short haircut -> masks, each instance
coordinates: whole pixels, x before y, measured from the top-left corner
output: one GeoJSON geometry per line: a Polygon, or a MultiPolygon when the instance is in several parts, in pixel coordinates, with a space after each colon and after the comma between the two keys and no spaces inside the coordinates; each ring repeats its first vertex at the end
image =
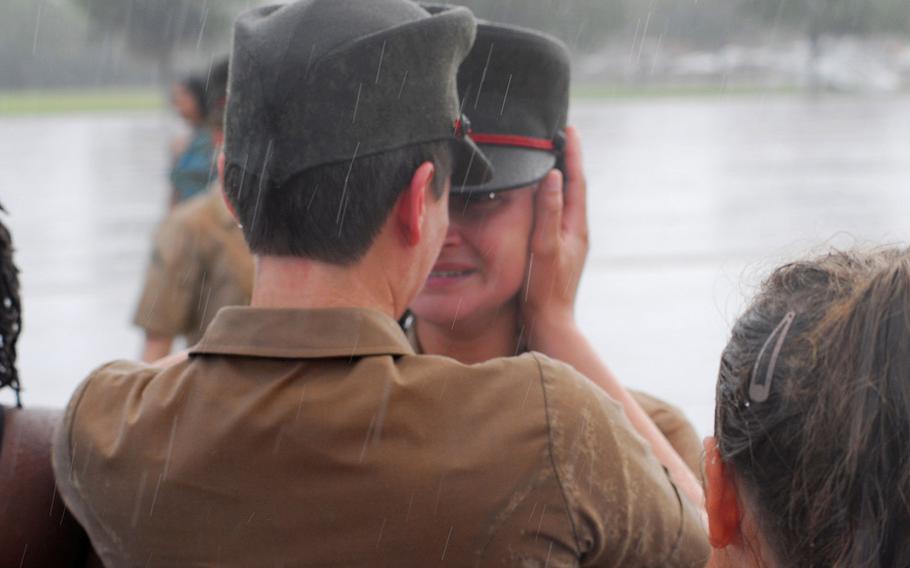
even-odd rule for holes
{"type": "Polygon", "coordinates": [[[383,226],[401,193],[409,184],[417,168],[424,162],[433,162],[436,168],[431,190],[436,199],[442,197],[452,169],[451,141],[438,141],[418,144],[369,156],[359,157],[351,162],[321,165],[302,172],[280,185],[270,185],[233,163],[226,167],[224,188],[239,217],[247,243],[254,254],[302,257],[342,266],[354,264],[364,256],[383,226]]]}
{"type": "Polygon", "coordinates": [[[201,118],[205,119],[208,112],[207,105],[206,90],[207,76],[200,73],[191,73],[182,77],[178,82],[193,98],[197,106],[201,118]]]}

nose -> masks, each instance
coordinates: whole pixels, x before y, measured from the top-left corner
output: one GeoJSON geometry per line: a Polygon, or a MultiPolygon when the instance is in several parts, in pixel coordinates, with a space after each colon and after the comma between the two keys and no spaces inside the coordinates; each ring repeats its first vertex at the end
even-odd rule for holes
{"type": "Polygon", "coordinates": [[[450,219],[450,223],[443,243],[443,248],[451,248],[460,246],[463,242],[463,237],[459,223],[455,219],[450,219]]]}

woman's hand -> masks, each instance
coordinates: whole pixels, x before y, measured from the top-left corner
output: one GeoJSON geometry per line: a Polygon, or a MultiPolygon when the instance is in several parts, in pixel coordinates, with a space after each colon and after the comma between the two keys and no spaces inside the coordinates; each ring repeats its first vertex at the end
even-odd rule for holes
{"type": "Polygon", "coordinates": [[[557,170],[551,170],[541,183],[535,199],[535,219],[530,246],[531,254],[525,286],[521,293],[522,316],[529,348],[546,352],[540,342],[547,343],[544,337],[574,326],[574,305],[578,287],[589,247],[589,240],[586,209],[586,180],[584,175],[579,135],[573,126],[566,129],[565,168],[565,186],[563,190],[563,174],[557,170]]]}

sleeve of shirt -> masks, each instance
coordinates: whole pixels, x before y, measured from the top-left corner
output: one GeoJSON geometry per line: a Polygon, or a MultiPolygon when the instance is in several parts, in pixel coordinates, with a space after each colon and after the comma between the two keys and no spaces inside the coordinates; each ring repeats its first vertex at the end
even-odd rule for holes
{"type": "Polygon", "coordinates": [[[51,453],[51,460],[58,492],[66,505],[68,510],[84,529],[91,531],[98,528],[100,524],[93,510],[83,497],[77,471],[74,465],[75,453],[78,448],[78,442],[74,440],[74,427],[78,408],[95,374],[94,372],[78,386],[66,407],[62,421],[58,425],[54,435],[51,453]]]}
{"type": "Polygon", "coordinates": [[[681,410],[665,401],[641,392],[630,390],[631,395],[647,414],[700,481],[703,480],[703,452],[701,440],[694,427],[681,410]]]}
{"type": "Polygon", "coordinates": [[[151,334],[172,337],[185,334],[194,327],[199,295],[200,265],[196,240],[193,231],[186,223],[172,215],[159,228],[155,236],[152,256],[147,271],[139,303],[134,318],[134,323],[151,334]]]}
{"type": "Polygon", "coordinates": [[[581,566],[600,567],[703,567],[708,561],[710,548],[698,513],[671,481],[668,473],[653,455],[648,444],[634,431],[621,406],[569,366],[535,353],[540,366],[545,396],[553,466],[565,498],[573,527],[581,566]]]}

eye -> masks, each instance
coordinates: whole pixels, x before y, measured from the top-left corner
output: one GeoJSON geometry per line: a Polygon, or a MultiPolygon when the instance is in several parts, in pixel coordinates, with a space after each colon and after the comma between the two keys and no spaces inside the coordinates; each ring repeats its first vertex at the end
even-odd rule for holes
{"type": "Polygon", "coordinates": [[[449,202],[450,215],[469,218],[487,215],[495,211],[508,200],[502,193],[494,192],[480,193],[452,195],[449,202]]]}

